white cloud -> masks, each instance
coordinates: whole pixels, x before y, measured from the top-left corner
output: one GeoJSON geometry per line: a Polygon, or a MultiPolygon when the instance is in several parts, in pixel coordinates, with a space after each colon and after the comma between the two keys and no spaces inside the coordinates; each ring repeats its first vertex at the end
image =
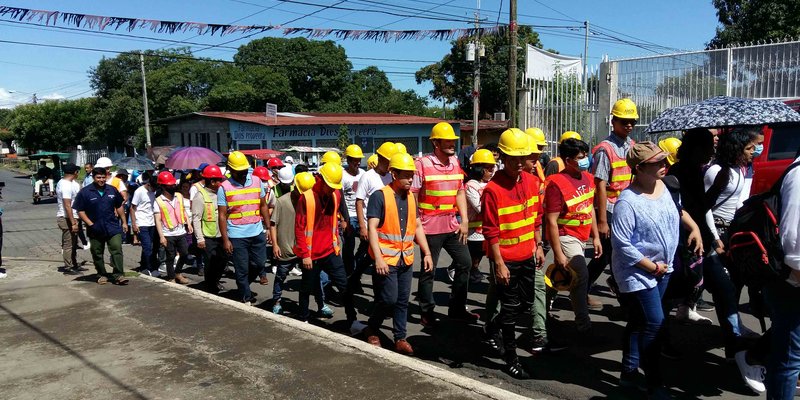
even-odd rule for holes
{"type": "Polygon", "coordinates": [[[56,92],[49,94],[42,97],[43,100],[58,100],[65,99],[66,97],[56,92]]]}
{"type": "Polygon", "coordinates": [[[0,88],[0,108],[13,108],[20,104],[24,104],[29,100],[27,95],[17,92],[13,90],[9,90],[4,88],[0,88]]]}

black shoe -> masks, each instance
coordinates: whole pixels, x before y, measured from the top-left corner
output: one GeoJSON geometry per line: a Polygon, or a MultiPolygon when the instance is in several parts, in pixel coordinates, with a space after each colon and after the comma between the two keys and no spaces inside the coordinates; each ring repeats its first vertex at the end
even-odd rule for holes
{"type": "Polygon", "coordinates": [[[639,390],[645,390],[644,377],[637,369],[633,371],[629,372],[622,371],[620,375],[619,384],[622,387],[627,388],[631,388],[639,390]]]}
{"type": "Polygon", "coordinates": [[[462,321],[470,323],[473,323],[478,321],[480,317],[478,314],[467,311],[465,308],[458,308],[455,310],[451,309],[448,313],[448,318],[455,320],[462,321]]]}
{"type": "Polygon", "coordinates": [[[74,268],[66,268],[63,270],[63,274],[66,275],[73,275],[73,276],[77,275],[81,275],[81,273],[78,269],[74,268]]]}
{"type": "Polygon", "coordinates": [[[420,323],[423,327],[432,327],[436,325],[439,321],[439,319],[435,316],[434,312],[429,312],[421,314],[420,323]]]}
{"type": "Polygon", "coordinates": [[[707,312],[711,312],[715,311],[715,306],[712,304],[705,301],[701,298],[695,304],[696,308],[694,309],[697,311],[707,312]]]}
{"type": "Polygon", "coordinates": [[[200,267],[199,269],[198,267],[197,275],[200,276],[204,276],[205,274],[204,267],[200,267]]]}
{"type": "Polygon", "coordinates": [[[483,273],[481,273],[479,269],[473,269],[471,270],[470,279],[470,283],[472,284],[476,284],[480,283],[484,280],[484,276],[483,273]]]}
{"type": "Polygon", "coordinates": [[[84,267],[80,266],[76,266],[72,269],[80,272],[84,272],[88,271],[88,269],[84,267]]]}
{"type": "Polygon", "coordinates": [[[503,343],[502,336],[498,333],[486,333],[484,336],[483,342],[489,349],[491,354],[501,357],[505,356],[505,351],[503,343]]]}
{"type": "Polygon", "coordinates": [[[531,378],[527,371],[526,372],[524,368],[517,358],[506,365],[505,371],[512,377],[516,379],[525,380],[531,378]]]}
{"type": "Polygon", "coordinates": [[[568,344],[561,343],[553,340],[549,341],[542,337],[535,337],[529,346],[526,346],[525,350],[534,355],[539,354],[549,354],[559,352],[564,350],[568,348],[568,344]]]}
{"type": "Polygon", "coordinates": [[[662,346],[661,351],[661,355],[666,358],[672,360],[677,360],[682,358],[683,354],[669,342],[665,342],[662,346]]]}

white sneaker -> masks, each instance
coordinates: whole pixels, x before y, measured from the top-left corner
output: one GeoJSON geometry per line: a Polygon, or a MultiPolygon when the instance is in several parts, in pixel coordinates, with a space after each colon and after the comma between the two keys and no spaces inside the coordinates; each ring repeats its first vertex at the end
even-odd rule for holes
{"type": "Polygon", "coordinates": [[[455,273],[455,268],[448,268],[447,271],[448,277],[451,283],[452,282],[454,281],[455,273]]]}
{"type": "Polygon", "coordinates": [[[159,265],[158,271],[162,272],[160,273],[165,273],[167,272],[166,267],[167,266],[163,263],[159,265]]]}
{"type": "Polygon", "coordinates": [[[747,387],[759,394],[765,392],[765,386],[763,382],[765,378],[765,368],[760,365],[751,365],[746,362],[745,351],[740,351],[735,354],[735,360],[741,375],[747,387]]]}
{"type": "Polygon", "coordinates": [[[82,246],[83,250],[90,250],[91,246],[90,243],[85,244],[87,245],[82,246]]]}
{"type": "Polygon", "coordinates": [[[155,277],[160,277],[162,273],[160,269],[158,270],[152,271],[150,272],[150,276],[155,277]]]}
{"type": "Polygon", "coordinates": [[[679,305],[676,314],[676,319],[687,323],[706,324],[712,324],[712,321],[710,319],[703,316],[698,313],[692,308],[685,305],[679,305]]]}
{"type": "Polygon", "coordinates": [[[740,336],[746,338],[757,339],[761,337],[761,335],[753,331],[746,326],[741,322],[741,319],[739,319],[739,328],[740,336]]]}
{"type": "Polygon", "coordinates": [[[7,277],[7,273],[5,272],[0,272],[0,279],[6,278],[7,277]]]}
{"type": "Polygon", "coordinates": [[[297,267],[295,266],[289,273],[290,275],[295,276],[300,276],[302,275],[302,271],[297,267]]]}
{"type": "Polygon", "coordinates": [[[277,268],[278,267],[274,266],[271,268],[272,274],[276,274],[277,270],[277,268]]]}
{"type": "Polygon", "coordinates": [[[353,336],[357,335],[363,331],[367,326],[363,323],[357,320],[355,320],[351,325],[350,330],[351,336],[353,336]]]}

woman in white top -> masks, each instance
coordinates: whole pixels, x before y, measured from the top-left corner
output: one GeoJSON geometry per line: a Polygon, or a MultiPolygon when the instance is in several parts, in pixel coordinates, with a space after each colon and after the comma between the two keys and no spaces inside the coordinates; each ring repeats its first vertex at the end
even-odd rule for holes
{"type": "Polygon", "coordinates": [[[725,271],[722,255],[726,252],[724,245],[728,228],[738,207],[740,198],[745,185],[746,167],[752,160],[759,128],[737,128],[729,132],[720,134],[714,163],[705,171],[704,180],[706,207],[705,223],[713,236],[711,239],[712,247],[704,259],[704,286],[712,293],[718,318],[723,331],[726,359],[733,359],[738,349],[737,342],[742,333],[738,311],[738,296],[741,285],[731,281],[730,277],[725,271]]]}
{"type": "Polygon", "coordinates": [[[469,180],[466,184],[466,195],[468,206],[469,229],[468,234],[468,247],[472,261],[471,282],[476,283],[482,280],[484,276],[480,273],[479,266],[480,262],[484,254],[483,248],[484,240],[482,233],[481,202],[481,198],[483,190],[494,174],[496,165],[494,156],[491,151],[484,149],[479,149],[471,156],[470,165],[469,180]]]}

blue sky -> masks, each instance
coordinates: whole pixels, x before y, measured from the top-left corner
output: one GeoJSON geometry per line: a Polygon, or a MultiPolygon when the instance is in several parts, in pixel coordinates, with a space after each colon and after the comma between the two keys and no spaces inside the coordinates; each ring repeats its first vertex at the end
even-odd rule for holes
{"type": "MultiPolygon", "coordinates": [[[[149,0],[127,1],[6,1],[1,4],[5,6],[88,14],[149,19],[247,25],[266,25],[287,24],[292,27],[354,29],[445,29],[469,27],[466,23],[451,20],[473,19],[477,0],[219,0],[199,1],[149,0]],[[321,9],[333,5],[357,10],[321,9]],[[445,20],[420,19],[417,15],[440,18],[445,20]],[[363,11],[386,11],[403,16],[363,11]]],[[[518,0],[519,25],[580,26],[585,19],[602,34],[589,38],[589,65],[598,64],[604,54],[613,59],[670,52],[662,47],[687,50],[700,50],[713,35],[717,22],[711,0],[646,1],[627,3],[620,9],[612,5],[621,3],[584,0],[561,1],[543,0],[518,0]],[[609,36],[638,44],[624,43],[609,36]]],[[[108,53],[49,48],[0,42],[0,108],[7,108],[30,101],[35,92],[39,99],[87,97],[92,95],[87,71],[104,56],[113,57],[116,53],[108,53]]],[[[39,43],[120,51],[176,46],[162,40],[189,41],[208,45],[223,43],[243,36],[197,36],[193,33],[159,34],[144,30],[128,32],[123,29],[115,32],[153,38],[148,40],[95,33],[60,30],[55,28],[11,23],[4,16],[0,21],[0,40],[39,43]]],[[[338,40],[350,57],[387,59],[379,60],[350,59],[356,70],[374,64],[386,71],[394,86],[401,89],[413,89],[425,97],[431,86],[415,84],[413,72],[430,62],[441,59],[450,49],[450,42],[433,40],[389,42],[338,40]]],[[[581,56],[584,45],[582,29],[557,28],[539,28],[540,37],[546,48],[553,48],[566,55],[581,56]]],[[[496,23],[502,2],[501,23],[508,23],[508,0],[482,0],[481,15],[490,23],[496,23]]],[[[213,48],[196,54],[203,57],[230,59],[236,50],[213,48]]],[[[273,33],[233,42],[226,46],[238,46],[258,37],[283,35],[273,33]]],[[[60,22],[57,26],[71,26],[60,22]]]]}

